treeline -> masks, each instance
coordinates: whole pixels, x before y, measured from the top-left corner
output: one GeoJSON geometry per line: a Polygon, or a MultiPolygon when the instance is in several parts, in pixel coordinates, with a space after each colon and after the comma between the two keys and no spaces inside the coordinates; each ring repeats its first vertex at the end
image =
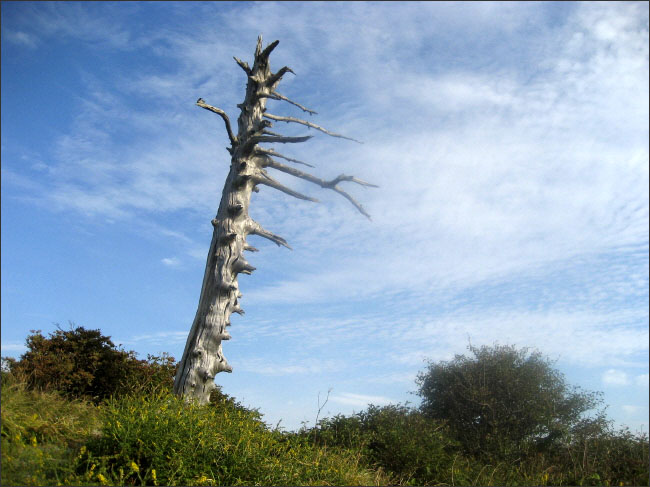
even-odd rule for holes
{"type": "Polygon", "coordinates": [[[291,433],[268,427],[257,410],[244,407],[217,387],[206,406],[187,403],[170,393],[176,366],[172,356],[152,356],[140,361],[134,352],[121,349],[99,331],[72,326],[67,330],[59,328],[46,337],[36,330],[27,339],[27,351],[18,359],[2,359],[2,485],[648,485],[648,436],[615,429],[605,415],[601,395],[570,386],[549,360],[539,353],[509,346],[469,347],[469,355],[458,355],[451,361],[430,363],[416,380],[422,404],[418,407],[404,405],[372,406],[357,414],[321,419],[314,427],[291,433]]]}

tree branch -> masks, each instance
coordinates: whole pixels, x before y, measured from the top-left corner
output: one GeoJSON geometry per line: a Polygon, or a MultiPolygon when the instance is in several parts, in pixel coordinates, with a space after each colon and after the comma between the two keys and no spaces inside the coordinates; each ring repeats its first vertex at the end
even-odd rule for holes
{"type": "Polygon", "coordinates": [[[317,112],[307,108],[300,104],[291,100],[285,96],[275,91],[270,92],[272,93],[266,94],[260,94],[260,98],[266,97],[271,99],[285,101],[293,105],[298,107],[304,111],[310,114],[310,115],[317,114],[317,112]]]}
{"type": "Polygon", "coordinates": [[[307,173],[301,171],[268,158],[265,165],[294,176],[308,181],[327,189],[331,189],[340,194],[356,207],[358,211],[371,220],[370,216],[365,210],[362,205],[355,200],[351,195],[337,186],[338,182],[353,182],[365,187],[372,187],[377,188],[378,186],[361,180],[352,176],[342,174],[330,181],[326,181],[307,173]]]}
{"type": "Polygon", "coordinates": [[[362,142],[352,138],[331,132],[317,125],[307,121],[300,119],[292,117],[287,117],[272,115],[274,114],[264,113],[263,116],[269,119],[279,121],[283,121],[288,123],[292,122],[304,125],[308,127],[313,128],[333,137],[341,138],[353,141],[361,144],[362,142]]]}
{"type": "Polygon", "coordinates": [[[249,219],[246,226],[247,228],[247,233],[260,236],[270,240],[277,244],[279,246],[284,246],[291,250],[292,250],[285,239],[266,230],[258,223],[251,219],[249,219]]]}
{"type": "Polygon", "coordinates": [[[233,133],[231,127],[230,121],[227,115],[224,111],[220,109],[207,104],[205,102],[202,98],[199,98],[196,103],[196,105],[203,108],[218,114],[223,118],[229,138],[233,147],[237,144],[237,138],[233,133]]]}
{"type": "Polygon", "coordinates": [[[304,142],[308,140],[314,136],[301,136],[297,137],[283,136],[271,136],[259,135],[257,136],[253,136],[248,139],[248,143],[254,143],[254,144],[266,142],[273,143],[295,143],[304,142]]]}
{"type": "Polygon", "coordinates": [[[237,63],[245,72],[248,76],[252,75],[252,72],[247,62],[241,60],[236,57],[233,56],[234,59],[237,63]]]}
{"type": "Polygon", "coordinates": [[[279,43],[278,39],[267,46],[261,54],[261,57],[268,59],[268,58],[270,54],[279,43]]]}
{"type": "Polygon", "coordinates": [[[273,74],[268,78],[267,77],[266,84],[267,86],[272,87],[278,82],[279,82],[282,77],[286,72],[290,72],[295,75],[295,72],[290,68],[286,66],[282,67],[277,73],[273,74]]]}
{"type": "Polygon", "coordinates": [[[273,188],[283,192],[289,195],[300,199],[314,202],[318,202],[318,200],[308,196],[304,195],[293,190],[283,185],[263,172],[262,171],[261,176],[254,176],[253,179],[256,184],[262,184],[273,188]]]}
{"type": "Polygon", "coordinates": [[[258,147],[255,152],[257,154],[262,154],[281,158],[286,160],[292,162],[304,165],[313,168],[314,166],[308,163],[295,159],[285,156],[276,152],[272,149],[266,149],[258,147]]]}
{"type": "Polygon", "coordinates": [[[255,54],[255,58],[258,58],[262,51],[262,37],[261,33],[258,37],[257,42],[255,54]]]}

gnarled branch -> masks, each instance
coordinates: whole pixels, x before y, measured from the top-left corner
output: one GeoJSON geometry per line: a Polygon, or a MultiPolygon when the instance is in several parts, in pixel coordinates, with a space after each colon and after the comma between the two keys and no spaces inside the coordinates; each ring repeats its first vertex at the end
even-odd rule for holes
{"type": "Polygon", "coordinates": [[[261,57],[267,60],[270,54],[273,50],[279,43],[279,40],[276,40],[270,44],[265,48],[261,54],[261,57]]]}
{"type": "Polygon", "coordinates": [[[272,149],[266,149],[259,147],[255,151],[256,154],[260,154],[277,157],[284,159],[288,161],[314,168],[314,166],[308,163],[292,158],[283,155],[278,153],[272,149]]]}
{"type": "Polygon", "coordinates": [[[283,75],[287,73],[288,72],[290,72],[295,75],[295,72],[290,68],[286,66],[282,68],[276,73],[267,78],[266,82],[266,86],[272,87],[279,82],[283,75]]]}
{"type": "Polygon", "coordinates": [[[298,107],[311,115],[317,114],[317,112],[313,110],[309,109],[298,103],[293,101],[285,96],[275,91],[270,92],[272,93],[264,94],[260,94],[260,98],[266,97],[271,99],[285,101],[293,105],[298,107]]]}
{"type": "Polygon", "coordinates": [[[237,63],[245,72],[248,76],[252,75],[252,72],[247,62],[243,61],[238,58],[233,56],[234,59],[237,63]]]}
{"type": "Polygon", "coordinates": [[[257,184],[262,184],[273,188],[283,192],[289,195],[300,199],[314,202],[318,202],[318,200],[295,191],[285,186],[263,172],[262,171],[261,176],[254,176],[253,181],[257,184]]]}
{"type": "Polygon", "coordinates": [[[269,119],[279,121],[283,121],[289,123],[291,122],[301,124],[311,128],[313,128],[333,137],[341,138],[353,141],[361,144],[361,142],[355,139],[335,133],[329,131],[317,125],[307,121],[300,119],[292,117],[277,116],[269,113],[264,113],[263,116],[269,119]]]}
{"type": "Polygon", "coordinates": [[[345,197],[352,204],[356,207],[358,211],[371,220],[370,216],[365,210],[362,205],[355,200],[352,196],[337,186],[338,182],[353,182],[366,187],[378,187],[378,186],[361,180],[352,176],[342,174],[330,181],[323,180],[312,175],[275,161],[268,157],[265,162],[265,166],[270,167],[321,186],[322,188],[331,189],[345,197]]]}
{"type": "Polygon", "coordinates": [[[218,114],[223,118],[229,138],[233,147],[237,144],[237,138],[233,133],[231,127],[230,121],[227,115],[224,111],[220,109],[207,104],[205,102],[202,98],[199,98],[196,103],[196,105],[203,108],[218,114]]]}
{"type": "Polygon", "coordinates": [[[285,239],[266,230],[258,223],[250,218],[246,224],[247,233],[263,237],[274,242],[279,246],[284,246],[292,250],[292,249],[289,245],[285,239]]]}
{"type": "Polygon", "coordinates": [[[248,143],[252,143],[254,144],[266,142],[271,143],[295,143],[304,142],[308,140],[314,136],[302,136],[294,137],[286,136],[264,135],[259,135],[257,136],[252,136],[248,139],[248,143]]]}

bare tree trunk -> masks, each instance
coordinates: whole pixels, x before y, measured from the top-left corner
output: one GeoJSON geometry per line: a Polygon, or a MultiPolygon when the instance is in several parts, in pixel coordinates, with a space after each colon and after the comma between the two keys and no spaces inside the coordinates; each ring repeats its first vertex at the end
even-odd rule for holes
{"type": "Polygon", "coordinates": [[[279,245],[290,248],[284,239],[264,229],[250,217],[248,211],[252,191],[258,191],[258,185],[266,185],[301,199],[318,201],[296,192],[274,180],[264,168],[270,167],[333,190],[347,198],[361,213],[370,218],[361,205],[336,184],[349,180],[365,186],[377,187],[350,176],[341,175],[331,181],[325,181],[276,161],[271,156],[291,162],[312,166],[259,146],[260,143],[296,143],[308,140],[312,136],[294,137],[283,136],[266,130],[272,125],[271,120],[302,124],[332,136],[354,140],[331,132],[307,121],[291,117],[281,117],[266,113],[266,100],[271,99],[285,101],[311,114],[316,113],[276,92],[275,88],[285,73],[294,71],[285,66],[275,73],[270,72],[268,57],[279,41],[275,41],[262,50],[262,36],[258,38],[253,67],[235,57],[235,61],[248,75],[246,94],[238,121],[238,134],[234,136],[227,114],[222,110],[206,104],[202,98],[197,101],[198,106],[218,114],[223,118],[230,141],[231,167],[225,183],[217,216],[212,221],[214,230],[206,265],[198,307],[174,382],[174,393],[206,403],[214,386],[213,379],[218,372],[232,372],[222,352],[222,341],[231,339],[227,330],[232,313],[244,314],[239,305],[240,294],[237,279],[238,274],[250,274],[256,269],[244,258],[244,251],[258,251],[246,243],[247,236],[251,234],[264,237],[279,245]]]}

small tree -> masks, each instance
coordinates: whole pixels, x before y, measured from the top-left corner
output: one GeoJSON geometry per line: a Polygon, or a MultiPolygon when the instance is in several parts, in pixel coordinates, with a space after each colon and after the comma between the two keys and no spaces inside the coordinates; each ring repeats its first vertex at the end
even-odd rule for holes
{"type": "Polygon", "coordinates": [[[470,347],[473,357],[458,355],[452,360],[429,364],[428,369],[418,375],[416,382],[419,387],[418,395],[422,397],[421,411],[431,418],[447,421],[452,433],[468,452],[502,458],[521,454],[529,448],[547,449],[570,433],[582,431],[589,425],[595,435],[607,425],[602,410],[597,412],[595,418],[584,418],[585,413],[601,405],[600,393],[585,392],[576,387],[569,387],[561,373],[553,368],[551,362],[537,351],[529,353],[527,349],[517,350],[514,346],[470,347]]]}
{"type": "Polygon", "coordinates": [[[241,295],[238,283],[238,274],[251,274],[255,269],[244,256],[245,251],[254,252],[258,250],[247,243],[248,235],[255,235],[268,239],[276,244],[291,248],[285,239],[265,229],[248,215],[252,192],[259,192],[259,186],[267,186],[302,200],[317,201],[282,184],[269,174],[268,168],[308,181],[321,187],[335,191],[352,203],[363,215],[370,218],[367,212],[353,197],[340,187],[340,183],[351,182],[368,187],[376,187],[357,178],[342,174],[328,181],[278,161],[282,159],[291,163],[314,167],[309,164],[284,155],[261,145],[271,143],[292,144],[306,141],[313,136],[284,136],[268,129],[276,122],[296,123],[319,131],[333,137],[354,140],[327,130],[311,122],[293,117],[275,115],[267,111],[266,103],[269,99],[286,102],[311,115],[317,113],[279,93],[276,88],[284,75],[292,70],[286,66],[273,73],[270,68],[269,56],[280,41],[275,41],[263,48],[261,35],[258,39],[253,65],[235,58],[247,77],[246,94],[243,102],[238,105],[241,111],[237,121],[237,135],[233,132],[229,118],[223,110],[209,105],[201,98],[196,102],[197,106],[217,114],[223,119],[230,142],[231,165],[222,193],[220,205],[212,224],[214,228],[197,309],[174,382],[174,392],[187,398],[193,398],[203,403],[207,402],[211,391],[216,387],[213,381],[217,373],[233,371],[222,352],[222,342],[231,338],[227,329],[232,313],[244,314],[240,304],[241,295]]]}
{"type": "Polygon", "coordinates": [[[46,338],[39,330],[32,330],[26,341],[27,351],[18,359],[3,359],[10,374],[23,381],[30,389],[55,390],[71,396],[100,399],[111,396],[142,390],[172,387],[175,370],[175,359],[167,355],[160,357],[149,355],[147,361],[137,359],[135,352],[124,350],[115,346],[110,337],[102,335],[101,330],[92,330],[71,324],[69,331],[59,327],[46,338]]]}

